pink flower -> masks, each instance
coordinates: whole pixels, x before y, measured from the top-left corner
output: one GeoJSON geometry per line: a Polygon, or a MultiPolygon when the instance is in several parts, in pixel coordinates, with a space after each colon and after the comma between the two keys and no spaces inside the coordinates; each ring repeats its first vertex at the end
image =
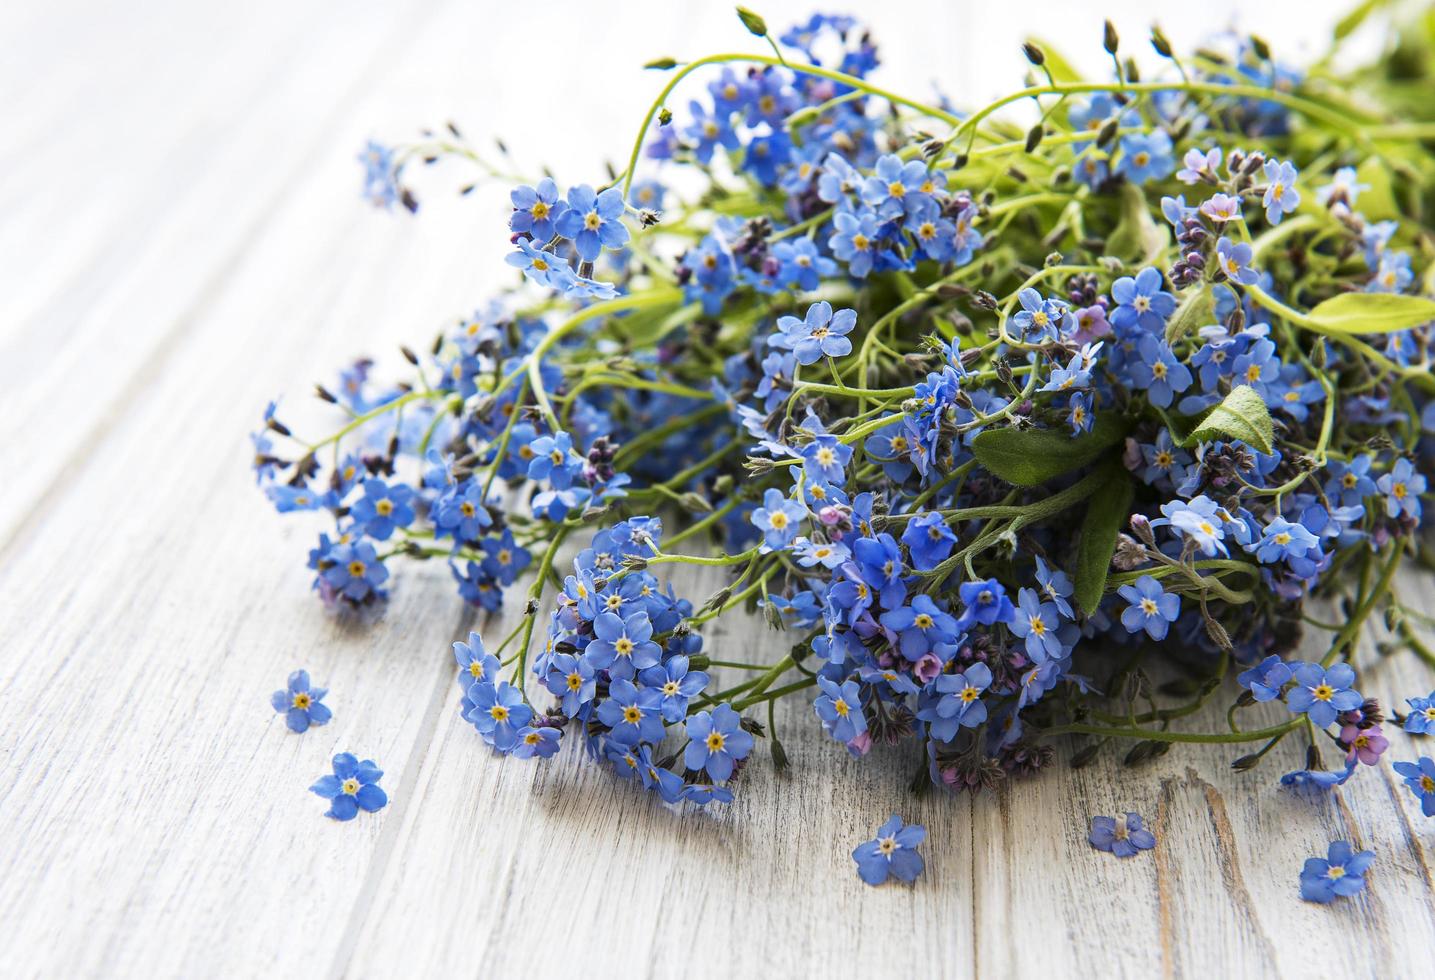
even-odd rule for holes
{"type": "Polygon", "coordinates": [[[1346,759],[1348,764],[1356,760],[1365,765],[1375,765],[1388,747],[1388,740],[1383,736],[1380,726],[1374,726],[1363,731],[1354,725],[1345,725],[1341,731],[1341,741],[1349,746],[1346,759]]]}

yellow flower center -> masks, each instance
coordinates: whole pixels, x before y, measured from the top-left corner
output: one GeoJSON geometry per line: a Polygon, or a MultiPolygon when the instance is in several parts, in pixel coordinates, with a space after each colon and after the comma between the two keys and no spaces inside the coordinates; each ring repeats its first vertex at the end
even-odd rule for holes
{"type": "Polygon", "coordinates": [[[787,527],[788,521],[787,515],[783,511],[778,511],[770,514],[770,524],[775,529],[781,530],[787,527]]]}
{"type": "Polygon", "coordinates": [[[567,676],[566,681],[568,689],[575,692],[580,691],[583,685],[583,679],[580,673],[574,671],[567,676]]]}
{"type": "Polygon", "coordinates": [[[623,715],[624,722],[631,724],[638,724],[642,719],[642,710],[635,705],[630,705],[624,708],[623,715]]]}
{"type": "Polygon", "coordinates": [[[870,245],[870,241],[865,235],[858,233],[853,236],[852,242],[854,249],[861,251],[865,251],[869,249],[870,245]]]}
{"type": "Polygon", "coordinates": [[[601,219],[595,210],[586,214],[584,220],[584,226],[586,230],[594,231],[598,230],[601,224],[601,219]]]}
{"type": "Polygon", "coordinates": [[[914,624],[918,629],[923,630],[930,629],[933,625],[933,620],[931,616],[924,614],[919,614],[915,617],[914,624]]]}
{"type": "Polygon", "coordinates": [[[844,718],[848,716],[851,707],[846,703],[844,699],[839,698],[834,701],[834,709],[838,715],[844,718]]]}
{"type": "Polygon", "coordinates": [[[714,752],[722,750],[725,744],[725,735],[719,732],[713,731],[706,737],[705,744],[709,751],[714,752]]]}
{"type": "Polygon", "coordinates": [[[541,220],[546,218],[550,212],[549,205],[542,201],[537,201],[532,205],[531,212],[534,219],[541,220]]]}
{"type": "Polygon", "coordinates": [[[961,700],[966,703],[970,703],[979,697],[979,692],[975,687],[967,686],[960,693],[961,700]]]}
{"type": "Polygon", "coordinates": [[[393,510],[393,502],[387,499],[383,499],[378,501],[375,506],[376,513],[381,516],[386,517],[391,515],[393,510]]]}
{"type": "Polygon", "coordinates": [[[625,657],[630,656],[634,648],[633,642],[628,637],[620,637],[614,644],[614,648],[618,655],[625,657]]]}
{"type": "Polygon", "coordinates": [[[1156,615],[1158,611],[1158,607],[1156,601],[1150,598],[1143,598],[1140,603],[1140,607],[1143,613],[1148,616],[1156,615]]]}
{"type": "Polygon", "coordinates": [[[306,692],[298,692],[293,696],[292,703],[293,707],[301,709],[305,709],[309,708],[312,702],[311,696],[306,692]]]}
{"type": "Polygon", "coordinates": [[[364,562],[356,559],[350,562],[348,566],[349,575],[354,578],[362,577],[366,571],[366,566],[364,562]]]}
{"type": "Polygon", "coordinates": [[[1317,700],[1324,702],[1328,702],[1332,699],[1335,692],[1333,688],[1327,684],[1323,683],[1315,687],[1311,692],[1313,697],[1317,700]]]}
{"type": "Polygon", "coordinates": [[[342,791],[344,794],[353,795],[357,793],[360,787],[360,782],[355,778],[351,777],[344,780],[342,784],[342,791]]]}

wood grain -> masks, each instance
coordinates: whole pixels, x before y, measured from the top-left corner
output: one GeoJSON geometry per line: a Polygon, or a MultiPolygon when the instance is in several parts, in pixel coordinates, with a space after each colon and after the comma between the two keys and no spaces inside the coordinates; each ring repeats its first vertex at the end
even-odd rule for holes
{"type": "MultiPolygon", "coordinates": [[[[635,3],[616,13],[437,0],[419,5],[256,2],[236,11],[172,2],[132,9],[79,1],[20,4],[0,38],[0,101],[12,108],[0,144],[7,180],[0,188],[0,468],[8,475],[0,544],[0,976],[178,976],[296,972],[351,976],[533,973],[998,976],[1409,975],[1435,959],[1434,827],[1389,772],[1363,772],[1336,796],[1311,798],[1276,789],[1274,777],[1300,760],[1288,746],[1251,775],[1229,771],[1230,752],[1196,747],[1130,770],[1107,758],[1076,772],[1063,765],[981,797],[908,794],[921,759],[906,748],[855,761],[818,731],[805,698],[789,699],[775,718],[794,768],[775,774],[761,744],[730,809],[677,814],[569,750],[548,765],[495,759],[460,717],[448,644],[480,623],[457,604],[442,564],[404,569],[388,608],[366,621],[325,615],[310,594],[302,557],[317,526],[277,520],[244,476],[248,431],[266,399],[330,376],[346,357],[424,343],[501,281],[503,187],[450,203],[458,172],[420,175],[421,220],[368,212],[355,199],[359,141],[457,117],[469,131],[506,135],[526,173],[551,156],[564,180],[589,180],[604,158],[623,154],[634,117],[661,80],[626,70],[649,57],[748,44],[724,5],[635,3]],[[929,828],[926,875],[916,886],[868,889],[855,878],[849,850],[894,811],[929,828]],[[378,759],[393,803],[378,815],[336,826],[306,788],[340,749],[378,759]],[[1299,864],[1340,835],[1378,850],[1367,893],[1323,909],[1297,900],[1299,864]],[[334,722],[300,737],[287,732],[266,699],[301,664],[331,688],[334,722]],[[1089,817],[1132,808],[1155,824],[1157,850],[1123,862],[1086,845],[1089,817]],[[565,91],[595,57],[619,65],[557,122],[533,100],[534,77],[565,91]]],[[[1018,17],[927,1],[867,12],[895,58],[885,71],[892,87],[920,93],[937,77],[963,102],[993,94],[1017,76],[1016,41],[1033,21],[1078,59],[1090,15],[1066,4],[1018,17]]],[[[1361,683],[1390,706],[1435,687],[1431,672],[1407,658],[1364,668],[1361,683]]],[[[707,630],[709,651],[773,656],[785,643],[756,620],[731,619],[707,630]]],[[[1208,24],[1209,10],[1162,11],[1170,35],[1208,24]]],[[[680,591],[701,599],[719,584],[713,571],[674,576],[680,591]]],[[[1128,38],[1151,16],[1145,4],[1112,4],[1128,38]]],[[[1431,578],[1407,577],[1399,586],[1423,609],[1435,606],[1431,578]]],[[[807,2],[764,3],[773,24],[795,21],[807,2]]],[[[1274,36],[1280,11],[1251,9],[1249,27],[1274,36]]],[[[316,415],[297,398],[283,403],[290,424],[309,425],[316,415]]],[[[1311,4],[1310,39],[1342,4],[1311,4]]],[[[492,637],[513,623],[512,607],[483,629],[492,637]]],[[[1218,710],[1189,724],[1222,726],[1218,710]]]]}

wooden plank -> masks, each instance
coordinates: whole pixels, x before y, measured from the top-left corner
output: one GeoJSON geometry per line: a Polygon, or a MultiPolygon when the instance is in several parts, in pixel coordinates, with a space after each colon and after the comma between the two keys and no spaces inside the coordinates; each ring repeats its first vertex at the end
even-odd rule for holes
{"type": "MultiPolygon", "coordinates": [[[[378,105],[369,97],[363,115],[350,114],[357,96],[373,89],[372,71],[402,39],[403,12],[377,9],[368,16],[338,18],[316,8],[296,20],[293,5],[274,3],[241,17],[181,16],[174,35],[153,24],[158,39],[131,25],[116,28],[117,41],[134,41],[135,47],[98,45],[99,66],[81,74],[85,85],[58,85],[58,98],[78,104],[80,119],[21,166],[12,189],[24,186],[15,221],[0,229],[0,251],[17,287],[0,295],[0,468],[11,474],[14,506],[0,518],[0,547],[24,520],[30,505],[50,493],[114,421],[123,404],[159,376],[167,350],[201,318],[233,267],[302,176],[322,158],[348,157],[347,186],[357,187],[356,147],[378,105]],[[95,154],[102,149],[109,161],[96,172],[95,154]],[[173,46],[155,57],[160,41],[173,46]]],[[[20,121],[50,126],[68,110],[49,95],[51,76],[64,77],[62,60],[33,87],[40,96],[20,121]]]]}
{"type": "MultiPolygon", "coordinates": [[[[567,972],[601,964],[605,972],[638,970],[653,975],[808,975],[821,963],[841,962],[844,975],[887,975],[905,963],[927,970],[937,963],[958,976],[973,963],[971,822],[968,802],[932,795],[914,800],[906,789],[920,756],[879,748],[869,760],[854,760],[818,729],[807,699],[788,699],[778,713],[779,731],[794,767],[776,775],[761,741],[730,808],[676,812],[567,745],[554,761],[533,763],[495,758],[459,714],[455,684],[415,791],[422,804],[407,810],[395,851],[342,970],[351,975],[449,975],[480,963],[496,973],[567,972]],[[858,880],[849,852],[894,811],[929,828],[927,880],[917,887],[868,888],[858,880]],[[905,935],[923,936],[920,945],[891,941],[905,935]]],[[[779,646],[782,640],[755,618],[719,623],[706,632],[705,648],[716,656],[779,646]]],[[[717,587],[713,573],[673,576],[680,593],[700,600],[717,587]]],[[[502,637],[516,617],[493,624],[488,635],[502,637]]]]}
{"type": "MultiPolygon", "coordinates": [[[[130,393],[106,437],[67,472],[65,483],[15,539],[0,575],[0,635],[7,636],[0,693],[4,763],[0,773],[0,867],[8,886],[0,899],[7,940],[0,952],[0,974],[196,974],[221,963],[244,972],[332,959],[386,823],[408,800],[406,759],[430,734],[432,707],[451,684],[444,644],[467,623],[440,564],[402,576],[383,618],[367,627],[325,616],[309,593],[302,559],[311,535],[278,522],[246,478],[247,432],[275,387],[301,391],[368,344],[406,335],[418,345],[472,299],[463,254],[434,246],[455,241],[454,225],[401,223],[366,210],[356,199],[352,146],[346,142],[304,177],[170,349],[164,368],[130,393]],[[341,827],[326,820],[307,786],[343,748],[385,763],[395,804],[390,813],[341,827]],[[302,737],[290,736],[266,706],[267,695],[301,664],[333,689],[334,723],[302,737]],[[403,292],[362,288],[391,277],[407,284],[403,292]]],[[[392,95],[372,79],[373,91],[342,126],[345,138],[386,110],[392,95]]],[[[454,24],[429,17],[417,49],[454,24]]]]}

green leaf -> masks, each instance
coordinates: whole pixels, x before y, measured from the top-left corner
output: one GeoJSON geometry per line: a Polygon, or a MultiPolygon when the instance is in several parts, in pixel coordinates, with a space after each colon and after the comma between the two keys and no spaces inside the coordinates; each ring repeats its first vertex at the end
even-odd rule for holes
{"type": "Polygon", "coordinates": [[[1241,385],[1232,390],[1201,422],[1184,441],[1185,446],[1225,438],[1239,439],[1265,455],[1273,452],[1274,433],[1269,411],[1262,397],[1251,386],[1241,385]]]}
{"type": "Polygon", "coordinates": [[[1026,38],[1027,42],[1034,44],[1041,48],[1045,57],[1045,66],[1051,73],[1056,82],[1079,82],[1083,80],[1080,74],[1059,52],[1054,46],[1036,36],[1032,35],[1026,38]]]}
{"type": "Polygon", "coordinates": [[[1165,337],[1168,344],[1174,346],[1178,340],[1189,334],[1193,334],[1201,328],[1216,322],[1214,297],[1211,285],[1204,282],[1200,287],[1187,294],[1176,309],[1167,325],[1165,337]]]}
{"type": "Polygon", "coordinates": [[[1344,15],[1336,24],[1333,32],[1335,40],[1339,41],[1344,39],[1358,29],[1361,25],[1377,8],[1385,5],[1386,0],[1366,0],[1344,15]]]}
{"type": "Polygon", "coordinates": [[[1130,474],[1117,462],[1106,467],[1107,475],[1102,485],[1089,499],[1079,538],[1077,562],[1073,578],[1075,598],[1088,615],[1095,611],[1104,593],[1112,559],[1118,540],[1118,534],[1128,519],[1134,494],[1134,485],[1130,474]]]}
{"type": "Polygon", "coordinates": [[[631,313],[625,316],[611,317],[605,325],[605,330],[628,343],[631,348],[650,347],[675,328],[694,322],[701,314],[701,304],[693,303],[674,309],[663,307],[631,313]]]}
{"type": "Polygon", "coordinates": [[[1130,260],[1151,261],[1168,245],[1169,234],[1164,223],[1159,224],[1154,220],[1144,192],[1140,187],[1129,182],[1123,182],[1120,188],[1120,220],[1107,241],[1107,254],[1130,260]]]}
{"type": "Polygon", "coordinates": [[[1375,334],[1388,333],[1418,326],[1435,320],[1435,300],[1424,297],[1402,294],[1351,292],[1338,295],[1319,304],[1306,315],[1304,324],[1322,332],[1338,334],[1375,334]]]}
{"type": "Polygon", "coordinates": [[[1357,182],[1369,185],[1359,196],[1359,211],[1369,221],[1398,220],[1403,216],[1395,197],[1391,174],[1386,164],[1374,156],[1365,159],[1357,168],[1357,182]]]}
{"type": "Polygon", "coordinates": [[[1074,438],[1064,431],[1056,429],[1026,429],[1004,428],[984,431],[973,438],[972,449],[979,463],[999,478],[1017,486],[1036,486],[1094,461],[1123,440],[1128,430],[1127,420],[1112,411],[1097,415],[1091,431],[1074,438]]]}

